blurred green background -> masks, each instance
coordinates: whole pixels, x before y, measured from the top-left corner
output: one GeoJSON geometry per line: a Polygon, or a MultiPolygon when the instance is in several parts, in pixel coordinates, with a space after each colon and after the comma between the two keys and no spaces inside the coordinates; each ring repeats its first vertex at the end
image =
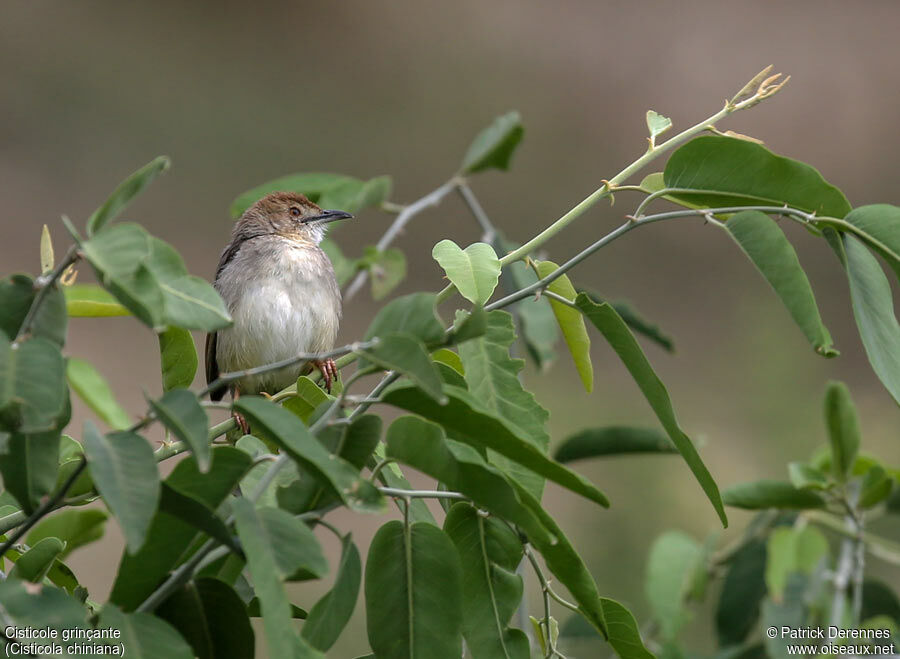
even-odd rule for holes
{"type": "MultiPolygon", "coordinates": [[[[794,77],[776,98],[719,126],[762,138],[771,149],[814,165],[855,204],[898,201],[900,87],[897,70],[900,5],[895,2],[518,2],[174,2],[137,3],[37,1],[0,3],[0,174],[3,272],[37,270],[39,227],[47,222],[60,251],[67,238],[58,218],[64,212],[80,224],[121,178],[160,153],[171,156],[174,166],[126,214],[181,249],[192,272],[210,278],[231,227],[226,208],[236,194],[268,179],[295,171],[333,171],[361,177],[392,174],[395,202],[411,202],[451,176],[472,136],[495,116],[512,108],[521,111],[527,134],[508,174],[484,173],[471,183],[491,218],[513,239],[527,240],[645,150],[644,112],[650,107],[672,118],[679,130],[709,115],[767,63],[794,77]]],[[[633,232],[576,269],[574,278],[614,299],[626,298],[676,338],[675,356],[649,345],[648,355],[669,388],[683,426],[695,440],[720,486],[763,477],[784,478],[786,461],[805,458],[823,439],[821,400],[827,378],[846,380],[861,410],[865,448],[898,465],[900,412],[868,367],[852,320],[845,277],[824,243],[788,226],[841,356],[829,362],[815,355],[761,277],[722,233],[691,220],[633,232]]],[[[641,620],[649,611],[642,592],[643,567],[652,539],[666,528],[680,527],[701,538],[716,529],[716,517],[682,461],[656,456],[579,465],[614,501],[609,512],[551,488],[546,499],[588,561],[603,594],[625,601],[641,620]]],[[[596,390],[585,395],[564,350],[551,372],[525,376],[550,411],[552,436],[557,442],[579,428],[613,423],[654,424],[650,410],[620,364],[598,338],[594,351],[596,390]]],[[[68,351],[97,363],[129,410],[143,410],[143,392],[159,389],[154,335],[125,319],[73,321],[68,351]]],[[[413,275],[399,291],[439,289],[441,272],[430,256],[432,244],[446,236],[466,245],[480,235],[459,199],[451,196],[440,208],[418,217],[400,240],[413,275]]],[[[637,201],[621,193],[613,208],[601,203],[546,247],[558,262],[615,226],[637,201]]],[[[114,528],[103,543],[75,553],[71,564],[97,600],[106,597],[121,542],[114,528]]],[[[356,255],[381,234],[391,217],[369,210],[335,236],[346,253],[356,255]]],[[[362,294],[347,307],[340,340],[358,338],[379,306],[362,294]]],[[[359,610],[353,627],[331,656],[354,656],[367,648],[359,610]]],[[[334,519],[366,545],[379,520],[343,514],[334,519]]],[[[297,589],[297,602],[308,607],[327,584],[297,589]]],[[[708,645],[709,628],[701,623],[688,632],[700,647],[708,645]]],[[[900,574],[873,561],[872,567],[891,583],[900,584],[900,574]]],[[[732,512],[731,538],[748,518],[732,512]]],[[[74,428],[86,417],[79,405],[74,428]]]]}

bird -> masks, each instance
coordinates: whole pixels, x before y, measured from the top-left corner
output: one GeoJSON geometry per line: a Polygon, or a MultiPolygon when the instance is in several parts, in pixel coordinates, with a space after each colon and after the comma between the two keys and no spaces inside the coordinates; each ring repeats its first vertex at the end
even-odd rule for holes
{"type": "MultiPolygon", "coordinates": [[[[224,373],[241,371],[292,358],[304,353],[323,353],[333,349],[342,313],[341,294],[331,261],[320,246],[330,222],[352,218],[349,212],[322,209],[302,194],[290,192],[274,192],[263,197],[250,206],[234,225],[230,241],[221,254],[213,285],[224,301],[233,321],[231,326],[207,334],[205,354],[206,380],[210,386],[224,373]]],[[[210,399],[220,401],[229,388],[235,400],[242,394],[273,394],[295,382],[300,375],[317,368],[321,371],[326,389],[330,392],[338,371],[333,359],[320,359],[258,374],[245,376],[210,390],[210,399]]],[[[247,423],[235,413],[235,418],[246,434],[247,423]]]]}

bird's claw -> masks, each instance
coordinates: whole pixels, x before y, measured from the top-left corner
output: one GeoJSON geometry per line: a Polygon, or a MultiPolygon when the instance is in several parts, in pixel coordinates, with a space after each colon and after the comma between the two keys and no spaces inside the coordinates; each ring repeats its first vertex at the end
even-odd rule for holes
{"type": "Polygon", "coordinates": [[[337,369],[335,361],[332,358],[327,359],[315,362],[315,366],[319,369],[322,374],[326,390],[330,394],[332,387],[332,382],[337,379],[337,369]]]}
{"type": "Polygon", "coordinates": [[[243,435],[248,435],[250,432],[250,428],[249,424],[244,416],[238,412],[233,410],[232,413],[232,417],[238,426],[241,430],[243,435]]]}

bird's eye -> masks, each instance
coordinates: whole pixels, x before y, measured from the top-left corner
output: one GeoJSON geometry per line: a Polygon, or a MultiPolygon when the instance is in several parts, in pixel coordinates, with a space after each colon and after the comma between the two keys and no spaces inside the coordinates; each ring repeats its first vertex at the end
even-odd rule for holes
{"type": "Polygon", "coordinates": [[[299,217],[301,214],[300,208],[296,207],[291,207],[290,210],[291,215],[295,217],[299,217]]]}

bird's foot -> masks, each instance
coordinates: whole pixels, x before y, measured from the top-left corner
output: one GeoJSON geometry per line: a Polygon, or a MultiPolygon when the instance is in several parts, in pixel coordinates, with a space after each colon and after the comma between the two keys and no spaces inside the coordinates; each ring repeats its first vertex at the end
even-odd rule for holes
{"type": "Polygon", "coordinates": [[[325,383],[326,391],[330,394],[332,387],[332,382],[337,379],[338,374],[336,364],[334,360],[329,358],[324,360],[314,362],[315,367],[319,369],[322,374],[325,383]]]}
{"type": "Polygon", "coordinates": [[[233,410],[232,413],[232,417],[235,421],[237,425],[241,430],[244,435],[250,434],[250,428],[249,424],[244,416],[238,412],[233,410]]]}

